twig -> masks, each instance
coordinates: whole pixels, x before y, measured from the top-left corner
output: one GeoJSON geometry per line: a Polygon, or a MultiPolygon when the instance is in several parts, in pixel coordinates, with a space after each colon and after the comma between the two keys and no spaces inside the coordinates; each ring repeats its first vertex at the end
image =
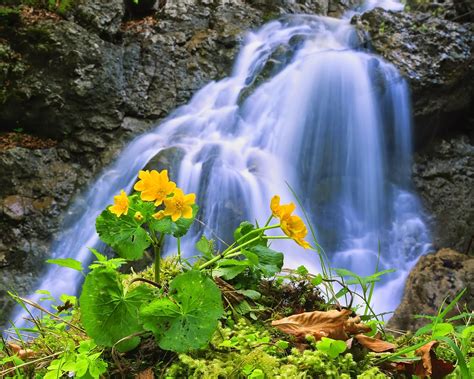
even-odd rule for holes
{"type": "Polygon", "coordinates": [[[134,278],[130,283],[130,285],[136,282],[144,282],[153,286],[160,289],[163,287],[161,285],[151,280],[143,278],[134,278]]]}
{"type": "Polygon", "coordinates": [[[13,367],[10,368],[0,372],[0,377],[16,370],[22,367],[36,363],[42,361],[50,359],[55,357],[65,352],[65,349],[64,351],[58,352],[32,361],[26,362],[17,366],[13,367]]]}
{"type": "Polygon", "coordinates": [[[46,313],[51,316],[57,320],[58,320],[65,323],[71,327],[77,330],[82,333],[86,333],[85,332],[84,330],[69,322],[49,311],[44,308],[38,304],[31,301],[27,299],[17,296],[16,297],[27,304],[32,306],[46,313]]]}

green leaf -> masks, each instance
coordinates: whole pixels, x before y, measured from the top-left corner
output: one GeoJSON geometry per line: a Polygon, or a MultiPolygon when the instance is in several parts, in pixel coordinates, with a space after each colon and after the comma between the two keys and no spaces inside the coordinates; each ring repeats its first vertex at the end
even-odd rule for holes
{"type": "MultiPolygon", "coordinates": [[[[92,271],[86,277],[80,298],[81,314],[81,321],[88,335],[99,345],[111,347],[119,340],[134,333],[142,331],[141,322],[139,318],[139,307],[150,299],[152,292],[149,288],[143,285],[134,288],[128,292],[124,289],[118,272],[109,268],[100,268],[92,271]]],[[[136,347],[140,341],[140,337],[135,337],[120,343],[117,347],[119,351],[127,351],[136,347]]]]}
{"type": "Polygon", "coordinates": [[[131,211],[126,215],[119,217],[105,209],[96,220],[96,229],[100,239],[111,247],[123,258],[133,260],[140,259],[143,255],[144,250],[150,246],[151,240],[146,230],[141,227],[141,222],[136,221],[133,216],[131,211]]]}
{"type": "Polygon", "coordinates": [[[202,253],[205,258],[210,259],[213,257],[214,247],[213,241],[212,240],[208,240],[205,236],[202,236],[200,240],[196,243],[196,249],[200,252],[202,253]]]}
{"type": "Polygon", "coordinates": [[[335,294],[335,298],[339,298],[343,296],[349,292],[349,290],[345,287],[344,287],[335,294]]]}
{"type": "Polygon", "coordinates": [[[256,266],[258,265],[259,261],[258,255],[250,251],[244,250],[242,250],[242,254],[246,257],[251,264],[251,265],[256,266]]]}
{"type": "Polygon", "coordinates": [[[433,338],[435,338],[445,336],[453,332],[454,332],[454,328],[452,324],[448,323],[439,323],[434,326],[432,330],[432,334],[433,338]]]}
{"type": "Polygon", "coordinates": [[[415,337],[432,332],[433,326],[433,325],[434,324],[430,323],[428,324],[427,324],[417,330],[414,335],[415,337]]]}
{"type": "Polygon", "coordinates": [[[277,340],[279,341],[275,342],[275,346],[276,346],[281,349],[284,350],[286,350],[289,346],[289,342],[282,340],[277,340]]]}
{"type": "Polygon", "coordinates": [[[235,266],[242,266],[249,267],[251,264],[252,263],[248,260],[244,260],[228,259],[225,258],[218,261],[218,267],[235,266]]]}
{"type": "Polygon", "coordinates": [[[100,358],[89,363],[89,372],[91,376],[95,379],[97,379],[108,370],[107,369],[108,364],[100,358]]]}
{"type": "Polygon", "coordinates": [[[91,253],[94,254],[94,255],[99,262],[102,262],[107,261],[107,257],[104,255],[98,252],[95,248],[90,248],[90,247],[88,248],[91,253]]]}
{"type": "Polygon", "coordinates": [[[451,311],[461,298],[464,294],[466,292],[467,288],[464,288],[444,309],[440,314],[439,317],[441,320],[451,311]]]}
{"type": "Polygon", "coordinates": [[[318,350],[323,352],[330,356],[331,358],[335,358],[345,351],[347,348],[346,344],[344,341],[334,340],[330,338],[322,337],[321,341],[316,342],[316,347],[318,350]]]}
{"type": "Polygon", "coordinates": [[[60,258],[56,259],[50,259],[46,260],[47,263],[59,265],[59,266],[73,269],[82,272],[83,270],[82,264],[81,262],[71,258],[60,258]]]}
{"type": "Polygon", "coordinates": [[[256,254],[258,258],[258,263],[255,267],[256,269],[261,271],[264,277],[269,278],[280,272],[283,266],[284,258],[283,253],[273,250],[265,246],[260,245],[256,245],[249,249],[252,253],[256,254]]]}
{"type": "Polygon", "coordinates": [[[233,279],[246,270],[248,268],[245,266],[228,266],[226,267],[221,267],[217,268],[212,271],[212,275],[215,277],[221,277],[226,280],[230,280],[233,279]]]}
{"type": "Polygon", "coordinates": [[[260,292],[253,290],[237,290],[236,292],[245,296],[253,300],[258,300],[262,296],[260,292]]]}
{"type": "Polygon", "coordinates": [[[315,286],[319,286],[323,282],[323,278],[321,274],[316,275],[314,278],[311,279],[311,284],[315,286]]]}
{"type": "Polygon", "coordinates": [[[249,303],[245,300],[244,300],[235,306],[235,309],[239,314],[244,315],[245,315],[252,311],[252,308],[249,303]]]}
{"type": "Polygon", "coordinates": [[[360,276],[350,270],[344,269],[342,269],[336,268],[332,270],[334,271],[341,277],[352,277],[356,278],[360,276]]]}
{"type": "MultiPolygon", "coordinates": [[[[472,376],[470,372],[471,371],[467,364],[466,359],[466,357],[458,347],[455,342],[451,339],[447,337],[439,337],[435,339],[437,340],[446,342],[446,343],[452,348],[456,355],[457,359],[457,365],[459,366],[461,373],[461,378],[472,378],[472,376]]],[[[461,295],[465,292],[464,291],[460,293],[462,294],[461,295]]],[[[457,299],[456,302],[458,301],[457,299]]]]}
{"type": "Polygon", "coordinates": [[[140,313],[146,330],[150,330],[154,335],[162,349],[175,351],[179,353],[201,348],[207,344],[217,327],[218,319],[224,314],[220,290],[212,280],[200,272],[192,270],[178,276],[170,283],[170,297],[155,300],[142,308],[140,313]]]}
{"type": "MultiPolygon", "coordinates": [[[[238,228],[235,229],[234,234],[234,238],[239,244],[243,244],[248,241],[258,236],[259,232],[254,232],[255,226],[249,222],[245,221],[240,224],[238,228]]],[[[246,249],[250,248],[249,247],[258,245],[267,246],[267,242],[265,239],[261,238],[248,245],[246,245],[246,249]]],[[[260,234],[264,235],[261,231],[260,234]]]]}
{"type": "Polygon", "coordinates": [[[474,334],[474,325],[464,327],[461,333],[461,337],[467,339],[468,337],[469,339],[471,335],[474,334]]]}
{"type": "Polygon", "coordinates": [[[181,218],[174,222],[172,221],[170,216],[166,216],[160,220],[156,220],[152,218],[149,222],[149,227],[156,232],[172,235],[176,238],[184,236],[188,231],[194,221],[199,208],[196,204],[192,205],[193,212],[193,216],[189,219],[181,218]]]}
{"type": "Polygon", "coordinates": [[[300,266],[295,269],[295,273],[299,275],[304,277],[304,276],[308,275],[309,272],[307,268],[303,265],[300,266]]]}

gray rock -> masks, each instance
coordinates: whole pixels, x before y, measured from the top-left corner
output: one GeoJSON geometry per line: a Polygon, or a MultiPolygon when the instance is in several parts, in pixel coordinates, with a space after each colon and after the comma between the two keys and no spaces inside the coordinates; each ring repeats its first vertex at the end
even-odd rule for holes
{"type": "Polygon", "coordinates": [[[463,305],[467,305],[468,309],[474,309],[474,257],[470,257],[449,249],[443,249],[438,252],[421,257],[409,276],[405,286],[405,292],[401,303],[388,323],[388,327],[403,330],[415,330],[427,323],[427,319],[415,319],[413,315],[426,315],[435,316],[446,299],[449,303],[452,299],[465,288],[466,292],[459,303],[459,309],[463,309],[463,305]]]}
{"type": "Polygon", "coordinates": [[[125,15],[125,0],[103,0],[99,2],[95,0],[80,0],[74,10],[74,18],[76,22],[91,31],[98,34],[112,38],[119,32],[125,15]]]}
{"type": "Polygon", "coordinates": [[[472,26],[448,21],[439,17],[434,17],[430,14],[416,12],[412,13],[393,13],[377,8],[352,21],[371,34],[366,43],[376,52],[395,65],[408,80],[412,91],[416,142],[418,147],[424,147],[434,136],[444,133],[458,131],[473,114],[474,90],[474,60],[472,52],[474,37],[472,26]]]}
{"type": "Polygon", "coordinates": [[[70,202],[81,182],[77,179],[81,173],[79,165],[64,161],[60,156],[56,148],[40,150],[30,150],[22,148],[13,148],[0,153],[0,212],[0,275],[0,322],[2,323],[9,312],[4,311],[12,306],[13,300],[5,294],[12,290],[22,295],[32,291],[35,283],[35,279],[41,272],[49,253],[49,243],[60,228],[63,210],[70,202]]]}
{"type": "Polygon", "coordinates": [[[466,135],[445,140],[441,140],[433,143],[425,150],[416,154],[413,172],[414,184],[423,201],[425,207],[432,216],[430,221],[434,239],[433,241],[435,248],[450,247],[460,252],[474,255],[474,144],[466,135]]]}

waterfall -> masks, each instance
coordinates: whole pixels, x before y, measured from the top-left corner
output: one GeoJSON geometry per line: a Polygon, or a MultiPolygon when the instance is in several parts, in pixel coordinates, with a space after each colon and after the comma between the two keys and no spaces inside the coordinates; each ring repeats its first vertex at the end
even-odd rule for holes
{"type": "MultiPolygon", "coordinates": [[[[419,256],[427,251],[430,240],[418,199],[411,187],[411,114],[408,86],[393,66],[360,47],[360,41],[348,18],[340,20],[318,16],[296,15],[268,23],[256,31],[248,33],[229,77],[206,85],[186,105],[179,108],[156,128],[130,142],[113,165],[109,166],[84,195],[68,211],[65,230],[54,244],[53,258],[71,257],[88,264],[92,257],[87,248],[99,244],[95,229],[95,219],[121,189],[131,190],[139,170],[158,154],[174,154],[173,180],[187,192],[196,192],[200,208],[199,218],[206,224],[205,228],[195,226],[183,242],[183,251],[195,255],[194,244],[201,233],[229,240],[233,229],[243,220],[264,222],[268,218],[270,197],[279,193],[284,202],[294,201],[287,183],[299,194],[315,228],[319,242],[325,249],[334,267],[346,268],[364,275],[373,273],[379,257],[379,269],[394,268],[398,271],[390,275],[376,289],[374,297],[377,311],[393,310],[399,302],[407,274],[419,256]]],[[[49,290],[56,297],[63,293],[77,294],[82,275],[72,270],[50,266],[36,288],[49,290]]],[[[285,266],[296,267],[303,264],[313,271],[319,270],[317,253],[299,248],[296,244],[283,241],[272,246],[285,252],[285,266]]],[[[13,316],[18,326],[23,326],[21,310],[13,316]]],[[[169,252],[175,248],[168,243],[169,252]]]]}

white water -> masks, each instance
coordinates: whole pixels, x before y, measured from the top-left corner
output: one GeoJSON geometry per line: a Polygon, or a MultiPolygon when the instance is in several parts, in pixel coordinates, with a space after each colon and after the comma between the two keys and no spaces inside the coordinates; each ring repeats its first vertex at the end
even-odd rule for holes
{"type": "MultiPolygon", "coordinates": [[[[205,235],[212,231],[228,242],[232,230],[243,220],[259,220],[261,224],[268,218],[270,197],[280,193],[284,202],[293,200],[285,181],[289,183],[302,198],[316,228],[319,241],[331,258],[334,267],[343,267],[364,275],[374,273],[380,243],[380,269],[391,268],[398,269],[374,292],[377,311],[393,310],[399,302],[406,276],[418,257],[429,248],[429,237],[416,195],[411,192],[410,177],[411,155],[411,113],[407,86],[394,67],[375,56],[357,49],[359,41],[348,19],[339,20],[313,16],[293,16],[272,22],[247,35],[230,77],[217,82],[212,82],[196,93],[188,104],[178,109],[162,124],[131,142],[113,165],[105,170],[83,198],[77,200],[68,213],[68,225],[54,246],[54,258],[72,257],[87,264],[92,257],[87,248],[98,244],[94,225],[95,219],[121,189],[131,190],[137,174],[157,153],[173,146],[185,153],[179,165],[179,177],[171,178],[188,192],[197,192],[201,218],[207,225],[205,235]],[[264,83],[256,81],[263,69],[269,77],[264,83]],[[249,92],[243,101],[242,90],[249,92]]],[[[36,288],[49,290],[56,297],[63,293],[76,294],[82,278],[76,271],[50,266],[36,288]]],[[[295,267],[303,264],[315,272],[319,269],[317,255],[286,241],[272,246],[285,252],[285,266],[295,267]]],[[[201,230],[196,229],[183,243],[183,251],[194,256],[193,245],[201,230]]],[[[12,317],[18,326],[23,326],[24,313],[20,310],[12,317]]],[[[399,7],[399,3],[388,0],[385,5],[399,7]]]]}

